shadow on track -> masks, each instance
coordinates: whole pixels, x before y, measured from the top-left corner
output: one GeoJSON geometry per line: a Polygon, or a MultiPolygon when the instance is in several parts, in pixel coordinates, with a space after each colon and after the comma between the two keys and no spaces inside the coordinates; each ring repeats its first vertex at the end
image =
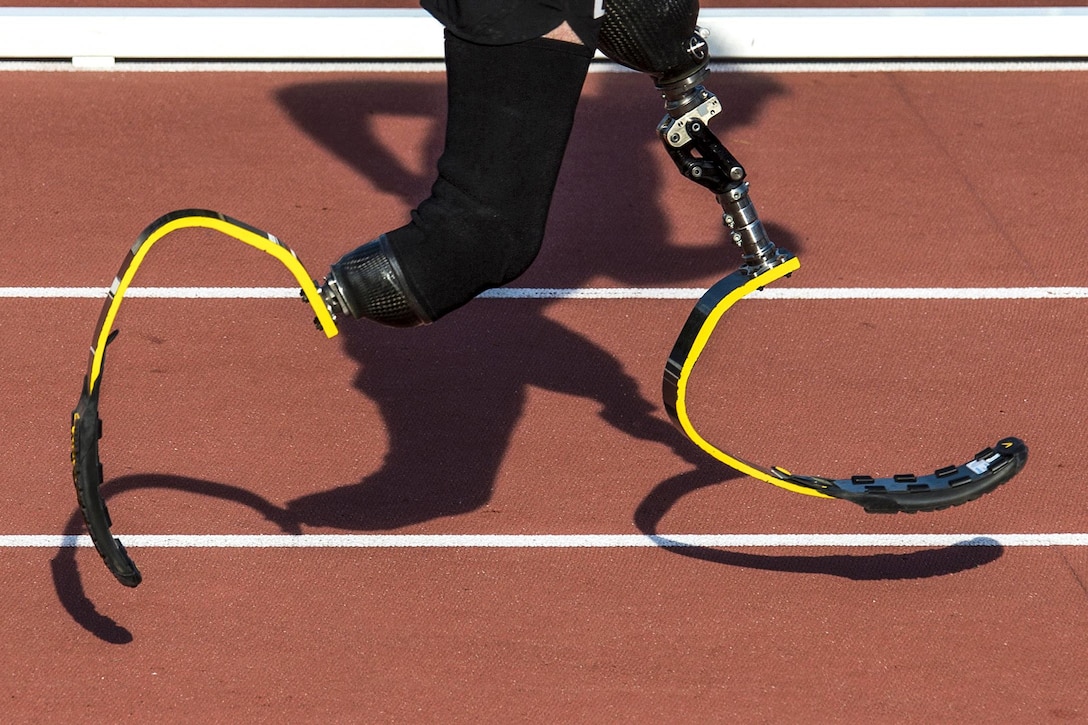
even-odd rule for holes
{"type": "MultiPolygon", "coordinates": [[[[742,477],[714,461],[703,458],[699,466],[658,484],[635,510],[634,521],[639,530],[656,541],[667,552],[710,563],[767,571],[830,575],[859,581],[916,579],[950,575],[970,570],[997,560],[1005,551],[998,543],[986,540],[968,540],[959,545],[904,553],[816,555],[808,556],[760,554],[693,545],[679,545],[658,531],[658,525],[667,513],[686,496],[707,487],[731,483],[742,477]]],[[[108,500],[123,493],[152,489],[170,489],[241,504],[253,509],[278,526],[283,533],[297,535],[301,533],[300,522],[290,508],[280,508],[262,497],[242,488],[204,480],[159,474],[121,476],[105,485],[103,493],[108,500]]],[[[98,609],[85,591],[76,558],[77,547],[66,546],[59,549],[51,562],[52,578],[59,602],[75,622],[98,639],[111,644],[129,644],[134,638],[131,631],[98,609]]],[[[73,536],[84,533],[81,514],[76,509],[65,526],[64,535],[73,536]]],[[[428,502],[425,509],[444,508],[442,503],[428,502]]],[[[670,438],[682,444],[681,436],[670,429],[670,438]]],[[[345,500],[345,505],[354,505],[353,501],[345,500]]]]}
{"type": "MultiPolygon", "coordinates": [[[[707,562],[745,568],[780,572],[822,574],[857,580],[890,580],[917,579],[961,573],[995,561],[1003,555],[1004,547],[990,539],[974,539],[952,546],[901,553],[816,555],[806,556],[761,554],[694,545],[677,545],[659,532],[657,527],[667,513],[686,496],[707,487],[719,485],[731,479],[743,479],[739,473],[722,480],[721,468],[708,459],[705,465],[669,479],[656,486],[639,505],[634,514],[634,523],[641,532],[652,537],[671,553],[707,562]]],[[[835,505],[835,502],[819,502],[814,505],[835,505]]]]}
{"type": "MultiPolygon", "coordinates": [[[[107,482],[103,487],[102,494],[107,500],[124,493],[142,490],[163,489],[180,491],[241,504],[251,508],[279,526],[284,534],[301,534],[298,524],[291,520],[286,510],[276,506],[260,496],[242,488],[198,479],[158,474],[124,476],[107,482]]],[[[134,639],[129,630],[98,610],[85,591],[76,558],[78,549],[73,546],[59,548],[51,563],[52,578],[59,602],[76,623],[101,640],[113,644],[127,644],[134,639]]],[[[64,529],[64,536],[74,536],[86,533],[81,512],[77,508],[70,517],[64,529]]]]}
{"type": "MultiPolygon", "coordinates": [[[[354,387],[378,406],[390,444],[382,469],[358,481],[291,501],[289,510],[304,524],[361,530],[392,529],[475,510],[487,503],[531,387],[596,402],[602,418],[634,439],[663,442],[683,457],[696,455],[657,413],[658,406],[642,397],[638,383],[608,351],[547,315],[554,302],[522,300],[513,315],[497,307],[513,304],[479,301],[431,326],[409,330],[389,330],[366,322],[342,326],[343,350],[360,364],[354,387]]],[[[583,97],[553,204],[544,248],[529,274],[547,277],[549,286],[581,287],[605,278],[624,286],[688,285],[711,274],[723,277],[739,264],[739,253],[725,239],[712,194],[692,184],[690,193],[696,208],[709,215],[707,229],[717,238],[698,245],[680,243],[669,226],[659,169],[665,156],[654,128],[664,111],[648,79],[636,74],[621,73],[594,78],[595,95],[583,97]]],[[[370,78],[291,85],[277,91],[277,100],[300,129],[381,190],[412,206],[424,196],[441,146],[441,123],[434,122],[422,137],[410,140],[412,161],[380,138],[397,119],[441,119],[446,96],[440,77],[409,80],[370,78]]],[[[767,100],[783,91],[771,77],[751,74],[716,79],[729,108],[715,121],[722,133],[752,123],[767,100]]],[[[799,241],[788,230],[767,224],[782,245],[796,251],[799,241]]]]}
{"type": "MultiPolygon", "coordinates": [[[[241,504],[260,512],[286,533],[299,533],[303,524],[352,530],[387,530],[479,509],[488,500],[532,386],[596,402],[603,419],[631,438],[665,445],[691,469],[657,485],[635,512],[635,524],[646,535],[662,538],[656,529],[666,512],[688,493],[734,479],[732,471],[705,456],[659,415],[659,405],[642,397],[638,383],[606,349],[547,316],[549,301],[519,301],[516,316],[481,301],[433,326],[408,331],[347,324],[342,331],[343,350],[360,364],[355,389],[378,405],[390,447],[381,469],[359,481],[304,495],[281,509],[255,493],[225,484],[166,475],[130,475],[107,482],[102,491],[107,498],[143,489],[168,488],[241,504]]],[[[624,286],[684,285],[712,274],[723,276],[739,265],[739,255],[727,244],[673,245],[656,170],[660,149],[653,130],[661,112],[623,100],[633,96],[655,98],[645,78],[620,73],[601,81],[605,92],[582,105],[554,205],[549,238],[538,264],[573,288],[607,277],[624,286]],[[608,142],[602,145],[600,129],[607,129],[608,142]]],[[[425,195],[430,178],[412,171],[378,133],[382,117],[435,117],[432,132],[416,141],[414,153],[425,158],[422,168],[431,168],[441,146],[440,122],[445,97],[440,82],[364,79],[302,84],[281,89],[277,99],[300,128],[382,191],[414,203],[425,195]]],[[[980,566],[1001,556],[1000,546],[957,547],[916,553],[849,556],[775,556],[665,545],[670,552],[710,562],[764,570],[831,574],[856,579],[902,579],[950,574],[980,566]]],[[[61,605],[80,626],[106,643],[131,643],[133,633],[97,609],[82,585],[74,547],[64,546],[52,560],[53,581],[61,605]]],[[[728,144],[729,129],[753,122],[764,100],[781,91],[767,76],[714,76],[715,89],[727,106],[715,129],[728,144]]],[[[772,237],[785,248],[800,252],[798,237],[767,222],[772,237]]],[[[78,509],[64,528],[67,535],[83,533],[78,509]]],[[[707,192],[692,186],[692,196],[707,192]]]]}

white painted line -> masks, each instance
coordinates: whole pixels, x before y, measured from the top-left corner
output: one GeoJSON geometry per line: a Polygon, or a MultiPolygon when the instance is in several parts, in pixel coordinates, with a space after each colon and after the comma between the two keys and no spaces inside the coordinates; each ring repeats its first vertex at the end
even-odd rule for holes
{"type": "MultiPolygon", "coordinates": [[[[818,548],[841,547],[915,548],[960,546],[1017,547],[1088,546],[1088,533],[1009,534],[684,534],[648,536],[639,534],[538,534],[534,535],[472,534],[399,535],[395,534],[255,535],[118,535],[127,548],[500,548],[568,548],[713,547],[818,548]]],[[[94,546],[87,535],[2,535],[0,539],[0,547],[19,548],[65,548],[94,546]]]]}
{"type": "Polygon", "coordinates": [[[814,300],[818,299],[841,300],[849,299],[970,300],[1074,299],[1088,299],[1088,287],[1028,287],[1024,288],[796,288],[771,288],[752,294],[748,299],[793,299],[814,300]]]}
{"type": "MultiPolygon", "coordinates": [[[[1000,300],[1059,299],[1088,299],[1088,287],[940,288],[859,288],[771,288],[753,293],[744,299],[783,300],[1000,300]]],[[[706,290],[699,288],[519,288],[509,287],[490,290],[478,296],[482,299],[502,300],[547,299],[596,300],[697,300],[706,290]]],[[[126,292],[127,298],[178,299],[295,299],[299,297],[299,289],[289,287],[131,287],[126,292]]],[[[0,287],[0,299],[103,299],[107,291],[107,287],[0,287]]]]}
{"type": "MultiPolygon", "coordinates": [[[[125,291],[125,298],[186,299],[264,299],[299,298],[299,288],[274,287],[131,287],[125,291]]],[[[104,287],[0,287],[0,298],[29,299],[104,298],[110,288],[104,287]]]]}
{"type": "MultiPolygon", "coordinates": [[[[744,299],[791,300],[902,299],[921,300],[953,299],[976,300],[1013,299],[1088,299],[1088,287],[1031,287],[1027,288],[771,288],[752,293],[744,299]]],[[[706,291],[699,288],[500,288],[481,293],[480,298],[507,299],[697,299],[706,291]]]]}
{"type": "MultiPolygon", "coordinates": [[[[80,8],[0,7],[0,57],[14,59],[130,58],[179,60],[442,59],[442,26],[421,9],[247,8],[80,8]]],[[[1040,58],[1085,58],[1088,54],[1088,7],[962,8],[704,8],[698,23],[708,29],[711,57],[735,59],[1040,58]]]]}

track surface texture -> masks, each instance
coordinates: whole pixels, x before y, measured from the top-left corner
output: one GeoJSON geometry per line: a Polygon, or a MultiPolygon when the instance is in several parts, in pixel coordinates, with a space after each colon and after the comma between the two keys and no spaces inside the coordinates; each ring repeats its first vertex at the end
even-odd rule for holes
{"type": "MultiPolygon", "coordinates": [[[[141,228],[173,208],[210,207],[277,234],[318,275],[347,249],[399,224],[428,188],[443,129],[444,85],[441,73],[0,72],[2,150],[0,420],[4,443],[0,617],[0,720],[7,722],[426,722],[1053,723],[1088,721],[1088,547],[1001,544],[1002,534],[1084,534],[1088,507],[1084,366],[1087,299],[746,299],[728,314],[693,379],[693,414],[707,437],[740,456],[810,474],[886,474],[960,463],[1007,434],[1024,438],[1032,455],[1022,475],[983,499],[937,514],[873,516],[848,503],[802,497],[736,475],[707,458],[669,425],[660,404],[660,371],[692,299],[480,299],[433,326],[406,332],[347,322],[331,342],[314,330],[304,304],[292,299],[126,299],[103,381],[105,490],[118,534],[260,535],[443,535],[658,535],[663,546],[463,546],[346,546],[132,547],[146,580],[134,591],[117,585],[90,548],[70,544],[82,532],[69,475],[68,425],[102,299],[32,291],[106,287],[141,228]],[[946,535],[975,545],[868,545],[666,546],[679,534],[946,535]],[[14,545],[17,535],[54,536],[52,545],[14,545]]],[[[802,270],[776,288],[1082,288],[1088,263],[1088,73],[1034,71],[713,73],[709,83],[727,107],[714,129],[749,169],[753,198],[777,243],[801,256],[802,270]]],[[[653,135],[661,110],[649,82],[634,73],[590,74],[541,256],[517,288],[700,289],[737,267],[712,196],[677,175],[653,135]]],[[[181,231],[161,242],[137,276],[137,287],[289,287],[292,281],[273,259],[211,232],[181,231]]]]}

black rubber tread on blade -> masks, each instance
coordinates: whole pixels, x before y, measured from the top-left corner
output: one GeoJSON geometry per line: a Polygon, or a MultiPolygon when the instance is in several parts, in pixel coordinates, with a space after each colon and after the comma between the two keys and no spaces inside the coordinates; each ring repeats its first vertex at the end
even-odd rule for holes
{"type": "MultiPolygon", "coordinates": [[[[98,443],[102,433],[102,426],[98,411],[99,393],[101,389],[101,375],[93,392],[88,392],[86,378],[83,390],[77,405],[72,414],[71,443],[71,456],[73,480],[80,509],[95,547],[110,572],[125,586],[136,587],[142,580],[142,576],[120,541],[111,534],[112,523],[106,503],[100,492],[103,476],[98,443]]],[[[111,341],[117,336],[115,330],[107,340],[111,341]]]]}
{"type": "Polygon", "coordinates": [[[771,472],[787,481],[814,488],[832,497],[850,501],[861,506],[869,513],[911,513],[937,511],[966,503],[992,491],[1015,476],[1024,467],[1029,452],[1023,441],[1011,436],[980,452],[971,460],[961,465],[941,468],[928,475],[898,474],[888,478],[875,478],[864,475],[853,476],[848,479],[831,479],[792,475],[780,467],[773,467],[771,472]]]}

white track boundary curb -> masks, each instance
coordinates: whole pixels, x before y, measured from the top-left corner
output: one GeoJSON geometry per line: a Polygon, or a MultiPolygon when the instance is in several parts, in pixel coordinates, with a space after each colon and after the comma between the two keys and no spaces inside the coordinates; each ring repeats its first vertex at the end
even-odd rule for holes
{"type": "MultiPolygon", "coordinates": [[[[63,60],[81,68],[103,69],[125,60],[185,61],[190,60],[280,61],[437,60],[442,59],[442,27],[423,10],[394,9],[73,8],[0,7],[0,60],[63,60]]],[[[858,8],[790,9],[703,9],[699,22],[710,31],[711,54],[717,60],[976,59],[1088,59],[1088,7],[1027,7],[1023,8],[858,8]]]]}

